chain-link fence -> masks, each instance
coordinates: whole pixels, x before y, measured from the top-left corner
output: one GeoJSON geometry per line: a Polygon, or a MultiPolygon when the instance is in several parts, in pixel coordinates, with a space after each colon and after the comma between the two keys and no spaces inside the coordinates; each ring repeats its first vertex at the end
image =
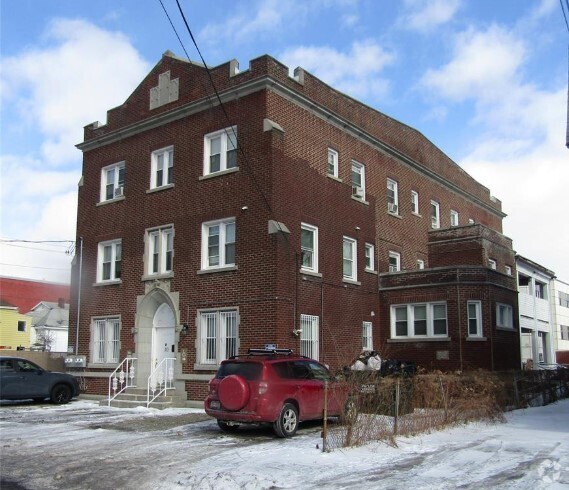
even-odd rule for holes
{"type": "Polygon", "coordinates": [[[569,369],[557,371],[539,371],[519,373],[493,373],[482,371],[454,374],[428,374],[411,377],[381,377],[372,371],[361,371],[350,373],[345,380],[347,390],[351,393],[345,416],[336,424],[325,425],[323,433],[323,446],[325,450],[332,450],[336,448],[361,445],[371,441],[381,441],[395,446],[395,436],[417,434],[473,420],[500,420],[504,410],[528,405],[527,399],[538,400],[544,404],[569,396],[569,369]]]}

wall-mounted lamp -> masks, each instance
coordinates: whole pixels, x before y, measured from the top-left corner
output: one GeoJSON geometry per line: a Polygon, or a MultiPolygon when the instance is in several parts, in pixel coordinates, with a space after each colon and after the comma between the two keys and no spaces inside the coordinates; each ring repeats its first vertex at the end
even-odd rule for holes
{"type": "Polygon", "coordinates": [[[244,206],[240,209],[243,211],[247,211],[248,210],[248,206],[244,206]]]}
{"type": "Polygon", "coordinates": [[[298,336],[302,331],[302,329],[293,329],[292,332],[295,336],[298,336]]]}
{"type": "Polygon", "coordinates": [[[181,325],[180,333],[183,334],[187,334],[189,329],[189,328],[188,324],[185,323],[181,325]]]}
{"type": "Polygon", "coordinates": [[[355,230],[359,230],[358,231],[361,229],[358,225],[357,227],[356,225],[355,230]]]}

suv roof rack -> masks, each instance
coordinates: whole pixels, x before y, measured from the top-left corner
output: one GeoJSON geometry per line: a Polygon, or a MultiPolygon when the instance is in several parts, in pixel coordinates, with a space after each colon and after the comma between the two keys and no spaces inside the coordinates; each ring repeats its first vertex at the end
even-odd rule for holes
{"type": "Polygon", "coordinates": [[[295,352],[291,349],[282,349],[274,348],[276,349],[253,348],[248,348],[248,355],[291,355],[295,352]]]}

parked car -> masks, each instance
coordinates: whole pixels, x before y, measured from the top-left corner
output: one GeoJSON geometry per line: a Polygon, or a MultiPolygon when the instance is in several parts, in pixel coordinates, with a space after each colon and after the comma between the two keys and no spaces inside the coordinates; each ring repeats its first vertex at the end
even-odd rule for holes
{"type": "Polygon", "coordinates": [[[328,382],[327,411],[328,416],[339,416],[345,413],[349,414],[352,407],[346,386],[336,381],[325,366],[316,360],[296,355],[290,349],[249,349],[247,356],[235,356],[222,362],[214,379],[209,382],[209,394],[204,403],[206,413],[216,419],[220,428],[229,432],[237,430],[240,425],[255,423],[271,423],[277,436],[282,437],[292,437],[297,431],[299,422],[324,418],[325,383],[328,382]]]}
{"type": "Polygon", "coordinates": [[[0,361],[0,399],[7,400],[15,400],[32,399],[36,401],[41,401],[49,398],[54,404],[66,404],[74,397],[78,396],[80,392],[78,381],[74,376],[64,373],[47,371],[36,364],[24,358],[1,356],[0,361]]]}

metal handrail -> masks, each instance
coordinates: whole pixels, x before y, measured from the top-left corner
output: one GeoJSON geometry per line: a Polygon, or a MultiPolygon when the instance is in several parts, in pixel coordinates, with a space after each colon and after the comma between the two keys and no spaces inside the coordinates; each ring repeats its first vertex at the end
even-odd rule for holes
{"type": "Polygon", "coordinates": [[[164,358],[152,371],[148,378],[147,391],[147,407],[159,396],[163,393],[167,393],[167,389],[173,389],[174,369],[175,358],[164,358]],[[152,399],[150,394],[152,391],[152,399]]]}
{"type": "Polygon", "coordinates": [[[138,359],[126,357],[117,367],[109,377],[108,392],[108,406],[111,407],[111,401],[113,400],[121,393],[129,387],[137,387],[134,383],[135,371],[135,363],[138,359]],[[113,391],[113,395],[111,398],[111,389],[113,391]],[[120,383],[120,390],[119,388],[120,383]]]}

